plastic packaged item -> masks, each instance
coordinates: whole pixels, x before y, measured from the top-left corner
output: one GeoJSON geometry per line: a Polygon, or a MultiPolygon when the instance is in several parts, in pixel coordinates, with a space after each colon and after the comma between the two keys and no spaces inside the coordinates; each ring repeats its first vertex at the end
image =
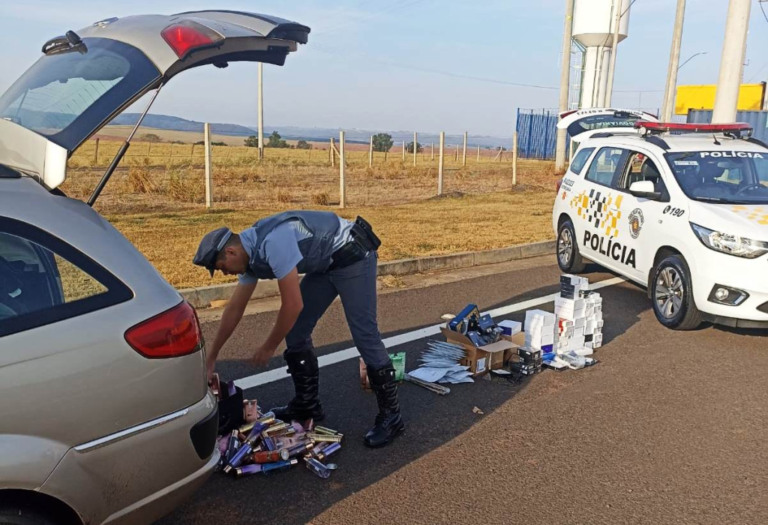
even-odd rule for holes
{"type": "Polygon", "coordinates": [[[307,468],[321,478],[326,479],[330,477],[331,471],[323,464],[318,460],[312,457],[308,457],[310,458],[305,458],[305,464],[307,468]]]}
{"type": "Polygon", "coordinates": [[[395,381],[400,382],[404,381],[405,370],[406,354],[405,352],[399,352],[394,354],[389,354],[390,359],[393,367],[395,371],[395,381]]]}

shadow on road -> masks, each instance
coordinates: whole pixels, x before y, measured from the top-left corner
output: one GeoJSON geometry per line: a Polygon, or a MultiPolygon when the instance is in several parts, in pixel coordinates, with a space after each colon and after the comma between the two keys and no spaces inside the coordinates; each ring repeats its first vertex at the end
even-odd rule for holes
{"type": "MultiPolygon", "coordinates": [[[[321,369],[321,397],[326,413],[323,425],[340,430],[345,436],[342,450],[331,460],[340,466],[327,481],[317,478],[301,464],[288,471],[271,475],[234,479],[217,472],[192,499],[158,524],[223,523],[230,525],[249,523],[299,524],[307,522],[335,503],[391,475],[404,466],[423,457],[466,431],[525,388],[526,383],[514,384],[504,379],[478,379],[475,384],[452,385],[448,396],[440,396],[409,383],[400,387],[400,400],[407,431],[390,446],[379,450],[367,450],[362,443],[362,437],[373,422],[376,412],[375,396],[360,389],[357,360],[349,360],[321,369]]],[[[604,297],[605,345],[636,323],[649,305],[642,289],[623,285],[599,290],[604,297]]],[[[257,398],[263,409],[286,402],[293,394],[291,381],[283,380],[246,391],[246,398],[257,398]]],[[[483,310],[540,297],[557,292],[559,288],[556,280],[547,278],[552,284],[507,297],[502,292],[491,295],[496,303],[480,305],[483,310]]],[[[428,326],[437,323],[439,309],[444,313],[459,309],[468,302],[466,292],[453,297],[449,291],[449,298],[431,307],[428,326]]],[[[418,367],[418,358],[425,346],[424,339],[399,346],[393,350],[407,352],[407,371],[418,367]]],[[[224,363],[219,369],[225,379],[243,377],[258,371],[240,362],[224,363]]],[[[351,346],[350,340],[319,348],[320,355],[351,346]]],[[[591,281],[611,277],[602,270],[591,272],[587,269],[591,281]]],[[[525,312],[516,312],[505,318],[524,321],[525,312]]],[[[552,312],[553,304],[547,303],[538,307],[552,312]]],[[[467,450],[466,454],[482,454],[483,450],[467,450]]],[[[281,359],[275,359],[271,367],[282,366],[281,359]]]]}

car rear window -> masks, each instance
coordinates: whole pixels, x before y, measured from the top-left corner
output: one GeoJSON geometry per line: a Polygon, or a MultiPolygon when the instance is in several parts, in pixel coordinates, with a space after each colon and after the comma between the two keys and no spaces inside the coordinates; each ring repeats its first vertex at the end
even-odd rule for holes
{"type": "Polygon", "coordinates": [[[0,117],[9,120],[38,133],[65,148],[72,151],[104,122],[160,77],[159,71],[141,51],[127,44],[107,39],[89,38],[83,40],[87,51],[82,54],[76,51],[42,57],[25,72],[0,98],[0,117]]]}
{"type": "Polygon", "coordinates": [[[0,337],[52,323],[107,307],[130,299],[133,294],[123,283],[101,266],[66,243],[32,226],[16,220],[0,217],[0,337]]]}
{"type": "Polygon", "coordinates": [[[580,174],[590,156],[595,148],[581,148],[574,157],[570,165],[569,170],[575,174],[580,174]]]}

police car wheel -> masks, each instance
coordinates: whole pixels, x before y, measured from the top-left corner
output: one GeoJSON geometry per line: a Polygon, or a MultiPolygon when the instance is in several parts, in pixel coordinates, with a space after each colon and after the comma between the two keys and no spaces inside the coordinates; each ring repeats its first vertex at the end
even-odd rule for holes
{"type": "Polygon", "coordinates": [[[697,328],[702,323],[702,315],[694,303],[690,274],[685,260],[680,255],[672,255],[660,261],[654,270],[651,285],[651,298],[655,315],[659,322],[669,328],[679,330],[689,330],[697,328]]]}
{"type": "Polygon", "coordinates": [[[579,251],[578,245],[574,228],[571,220],[565,220],[560,226],[558,232],[557,245],[556,245],[558,265],[561,271],[568,273],[578,273],[584,270],[585,265],[579,251]]]}

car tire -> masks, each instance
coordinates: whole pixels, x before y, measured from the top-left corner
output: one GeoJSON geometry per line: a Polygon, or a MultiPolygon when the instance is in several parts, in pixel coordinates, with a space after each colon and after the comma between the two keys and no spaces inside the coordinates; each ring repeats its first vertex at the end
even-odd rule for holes
{"type": "Polygon", "coordinates": [[[561,271],[568,273],[579,273],[584,270],[585,264],[580,254],[574,227],[570,219],[566,219],[559,225],[556,246],[556,253],[558,265],[561,271]]]}
{"type": "Polygon", "coordinates": [[[45,514],[42,514],[38,511],[34,510],[29,506],[10,505],[0,507],[0,525],[59,525],[60,522],[55,521],[45,514]]]}
{"type": "Polygon", "coordinates": [[[652,278],[650,284],[651,297],[654,313],[659,322],[668,328],[678,330],[691,330],[697,328],[703,321],[702,315],[696,306],[693,296],[692,283],[689,269],[684,259],[678,255],[670,255],[659,262],[653,271],[652,278]]]}

